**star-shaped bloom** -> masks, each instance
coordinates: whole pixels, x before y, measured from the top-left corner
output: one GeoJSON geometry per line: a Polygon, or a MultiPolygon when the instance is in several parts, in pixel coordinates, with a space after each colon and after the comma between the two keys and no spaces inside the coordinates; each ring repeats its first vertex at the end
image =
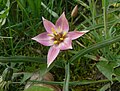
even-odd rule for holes
{"type": "Polygon", "coordinates": [[[69,25],[64,13],[64,11],[61,16],[60,16],[56,22],[55,26],[52,22],[51,22],[42,17],[43,21],[43,24],[46,30],[46,32],[44,32],[32,38],[34,40],[45,46],[51,46],[48,52],[47,59],[47,67],[49,67],[51,63],[55,60],[58,55],[60,51],[61,50],[65,50],[72,49],[72,40],[74,40],[80,37],[86,33],[88,32],[88,30],[84,31],[75,31],[77,30],[69,32],[68,33],[69,29],[69,25]]]}

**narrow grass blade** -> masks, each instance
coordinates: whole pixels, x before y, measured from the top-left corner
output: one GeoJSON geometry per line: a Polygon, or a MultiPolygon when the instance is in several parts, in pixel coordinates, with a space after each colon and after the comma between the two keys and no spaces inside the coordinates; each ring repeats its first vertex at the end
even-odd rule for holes
{"type": "Polygon", "coordinates": [[[88,9],[90,8],[88,5],[81,0],[73,0],[76,2],[88,9]]]}
{"type": "Polygon", "coordinates": [[[78,58],[86,54],[96,50],[104,47],[114,43],[120,41],[120,35],[117,36],[109,39],[108,39],[93,45],[80,51],[77,51],[79,52],[75,54],[69,61],[72,62],[78,58]]]}
{"type": "Polygon", "coordinates": [[[42,2],[41,1],[41,5],[54,17],[57,18],[59,17],[57,13],[56,13],[50,9],[42,2]]]}

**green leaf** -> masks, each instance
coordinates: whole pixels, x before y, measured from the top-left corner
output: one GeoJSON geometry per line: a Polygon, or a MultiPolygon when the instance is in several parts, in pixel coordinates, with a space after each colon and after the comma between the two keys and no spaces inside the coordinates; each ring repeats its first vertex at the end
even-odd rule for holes
{"type": "Polygon", "coordinates": [[[55,91],[51,88],[39,86],[32,86],[27,89],[23,91],[55,91]]]}
{"type": "Polygon", "coordinates": [[[24,76],[22,80],[21,81],[21,85],[23,83],[32,76],[32,73],[24,73],[24,76]]]}
{"type": "Polygon", "coordinates": [[[111,81],[112,81],[112,77],[114,74],[114,68],[118,67],[120,65],[116,62],[118,61],[101,61],[95,65],[97,66],[97,67],[102,74],[104,74],[104,76],[105,76],[111,81]]]}

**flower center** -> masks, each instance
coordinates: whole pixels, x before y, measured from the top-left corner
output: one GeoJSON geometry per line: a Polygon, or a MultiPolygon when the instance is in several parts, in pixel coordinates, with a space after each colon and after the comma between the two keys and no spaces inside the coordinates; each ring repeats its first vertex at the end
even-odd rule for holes
{"type": "Polygon", "coordinates": [[[66,37],[66,32],[62,33],[60,33],[56,35],[54,35],[53,41],[54,39],[54,44],[58,44],[62,42],[63,42],[66,37]]]}
{"type": "Polygon", "coordinates": [[[65,32],[57,33],[52,27],[52,31],[53,35],[49,34],[49,36],[54,37],[52,39],[54,42],[54,44],[58,44],[62,42],[63,42],[66,37],[67,32],[65,32]]]}

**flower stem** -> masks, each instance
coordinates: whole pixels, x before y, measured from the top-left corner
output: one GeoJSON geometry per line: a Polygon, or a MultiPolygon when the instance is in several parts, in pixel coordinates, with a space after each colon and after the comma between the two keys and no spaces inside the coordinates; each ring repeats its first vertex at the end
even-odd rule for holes
{"type": "Polygon", "coordinates": [[[65,67],[65,79],[63,87],[63,91],[69,91],[69,85],[70,73],[70,66],[69,62],[66,62],[65,67]]]}

